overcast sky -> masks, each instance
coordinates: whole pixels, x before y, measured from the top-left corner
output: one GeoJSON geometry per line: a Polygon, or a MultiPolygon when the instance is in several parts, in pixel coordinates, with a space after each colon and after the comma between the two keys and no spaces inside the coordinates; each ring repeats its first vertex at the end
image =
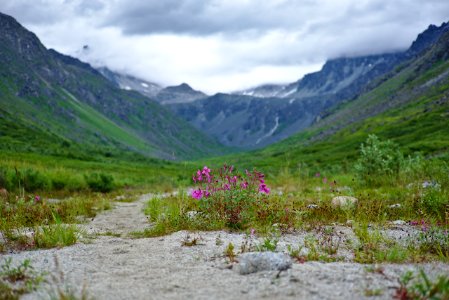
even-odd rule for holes
{"type": "Polygon", "coordinates": [[[37,34],[45,46],[79,58],[96,66],[105,65],[114,70],[130,74],[164,85],[174,85],[186,82],[195,88],[209,93],[238,90],[264,83],[284,83],[296,81],[305,74],[320,69],[326,59],[337,57],[370,54],[403,50],[430,24],[438,25],[449,20],[449,1],[444,0],[257,0],[26,0],[0,0],[0,11],[13,16],[26,27],[37,34]],[[89,51],[82,51],[83,45],[89,45],[89,51]]]}

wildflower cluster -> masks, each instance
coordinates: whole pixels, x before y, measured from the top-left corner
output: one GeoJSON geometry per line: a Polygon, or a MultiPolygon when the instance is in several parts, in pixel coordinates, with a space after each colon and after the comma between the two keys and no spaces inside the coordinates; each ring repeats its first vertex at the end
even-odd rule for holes
{"type": "Polygon", "coordinates": [[[229,226],[235,228],[242,228],[249,222],[257,217],[259,207],[267,201],[266,196],[270,193],[270,189],[265,182],[265,175],[257,170],[249,171],[247,170],[242,174],[236,171],[234,166],[229,166],[225,164],[222,168],[215,170],[211,170],[206,166],[195,173],[192,178],[197,186],[192,192],[191,195],[194,199],[199,200],[199,209],[208,216],[223,221],[229,226]]]}
{"type": "Polygon", "coordinates": [[[198,188],[193,190],[191,195],[195,199],[199,200],[205,197],[209,197],[218,192],[229,191],[234,190],[247,191],[255,193],[261,193],[270,194],[270,189],[265,182],[265,175],[262,173],[255,170],[252,172],[245,170],[245,176],[235,172],[234,166],[227,166],[226,164],[218,170],[217,174],[214,174],[206,165],[202,170],[198,170],[192,177],[194,183],[198,184],[198,188]]]}

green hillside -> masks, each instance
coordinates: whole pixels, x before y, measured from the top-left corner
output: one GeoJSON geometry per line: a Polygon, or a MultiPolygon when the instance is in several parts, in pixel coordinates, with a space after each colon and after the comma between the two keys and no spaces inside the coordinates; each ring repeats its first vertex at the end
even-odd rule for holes
{"type": "Polygon", "coordinates": [[[112,84],[97,71],[88,65],[70,57],[45,48],[34,34],[26,30],[11,17],[0,14],[0,100],[1,110],[0,129],[0,149],[62,155],[69,152],[71,156],[88,157],[93,154],[103,156],[128,156],[157,157],[165,159],[185,159],[202,157],[222,153],[224,148],[212,139],[199,132],[186,122],[177,117],[156,102],[137,93],[122,90],[112,84]]]}

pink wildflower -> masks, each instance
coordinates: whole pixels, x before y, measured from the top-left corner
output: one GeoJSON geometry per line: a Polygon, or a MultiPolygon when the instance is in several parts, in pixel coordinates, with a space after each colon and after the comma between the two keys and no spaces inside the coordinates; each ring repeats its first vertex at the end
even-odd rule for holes
{"type": "Polygon", "coordinates": [[[230,190],[230,185],[229,184],[225,184],[224,186],[224,190],[230,190]]]}
{"type": "Polygon", "coordinates": [[[315,175],[315,177],[320,177],[321,176],[319,172],[318,171],[315,175]]]}
{"type": "Polygon", "coordinates": [[[34,199],[36,203],[39,202],[40,202],[41,198],[40,196],[36,195],[34,198],[34,199]]]}
{"type": "Polygon", "coordinates": [[[246,181],[242,183],[241,182],[241,186],[244,190],[245,189],[248,187],[248,182],[246,181]]]}
{"type": "Polygon", "coordinates": [[[328,179],[325,177],[324,176],[323,181],[324,184],[327,183],[328,179]]]}
{"type": "Polygon", "coordinates": [[[207,176],[208,175],[210,174],[211,170],[206,166],[205,165],[202,171],[202,174],[207,176]]]}
{"type": "Polygon", "coordinates": [[[203,180],[201,171],[199,169],[197,172],[197,179],[198,181],[202,181],[203,180]]]}
{"type": "Polygon", "coordinates": [[[269,194],[270,192],[270,190],[265,183],[263,183],[259,185],[259,192],[269,194]]]}
{"type": "Polygon", "coordinates": [[[202,197],[202,193],[201,189],[197,190],[193,190],[192,193],[192,197],[195,199],[200,200],[202,197]]]}

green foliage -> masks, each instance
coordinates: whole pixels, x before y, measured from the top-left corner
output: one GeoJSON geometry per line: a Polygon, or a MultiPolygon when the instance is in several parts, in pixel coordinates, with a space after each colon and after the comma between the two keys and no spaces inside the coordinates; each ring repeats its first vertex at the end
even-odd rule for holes
{"type": "Polygon", "coordinates": [[[396,290],[395,297],[397,299],[449,299],[449,277],[446,275],[441,275],[434,281],[430,280],[426,273],[421,269],[419,272],[418,276],[409,271],[404,274],[399,281],[400,285],[396,290]]]}
{"type": "Polygon", "coordinates": [[[431,228],[424,227],[417,237],[417,241],[420,247],[423,252],[435,254],[443,258],[449,259],[449,231],[446,229],[442,229],[438,227],[429,227],[431,228]]]}
{"type": "Polygon", "coordinates": [[[63,247],[72,245],[77,242],[80,231],[76,225],[68,225],[57,223],[53,225],[45,226],[35,229],[34,238],[34,243],[37,248],[46,248],[63,247]]]}
{"type": "Polygon", "coordinates": [[[430,214],[435,215],[439,217],[439,219],[444,220],[446,208],[449,204],[448,194],[441,191],[441,188],[436,182],[435,185],[432,185],[424,189],[422,193],[421,204],[425,211],[430,214]]]}
{"type": "Polygon", "coordinates": [[[34,192],[38,190],[42,190],[46,189],[49,185],[48,179],[38,171],[36,170],[30,169],[26,169],[23,173],[22,178],[23,184],[26,191],[30,192],[34,192]]]}
{"type": "Polygon", "coordinates": [[[38,274],[34,269],[29,259],[26,259],[16,266],[13,266],[12,262],[12,258],[7,258],[2,262],[0,272],[0,299],[10,300],[17,299],[22,295],[30,292],[36,289],[43,280],[44,279],[43,274],[38,274]]]}
{"type": "Polygon", "coordinates": [[[384,180],[387,178],[398,177],[403,160],[403,156],[396,144],[389,140],[385,141],[381,141],[376,135],[369,135],[365,143],[361,145],[360,153],[360,157],[355,166],[358,176],[368,184],[379,184],[379,180],[384,180]]]}
{"type": "Polygon", "coordinates": [[[261,244],[257,245],[256,246],[256,250],[259,251],[271,251],[273,252],[277,250],[278,240],[278,238],[276,237],[266,237],[261,244]]]}
{"type": "Polygon", "coordinates": [[[110,175],[109,175],[102,173],[93,173],[89,174],[86,174],[84,177],[87,184],[92,191],[106,193],[112,191],[114,188],[114,178],[110,175]]]}

